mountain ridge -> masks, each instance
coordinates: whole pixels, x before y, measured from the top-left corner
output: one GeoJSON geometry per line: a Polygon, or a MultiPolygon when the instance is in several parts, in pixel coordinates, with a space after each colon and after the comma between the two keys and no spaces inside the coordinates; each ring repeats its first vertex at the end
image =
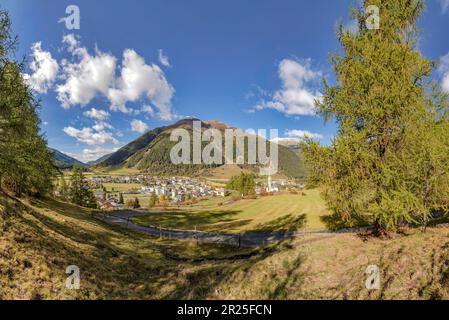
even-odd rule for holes
{"type": "MultiPolygon", "coordinates": [[[[168,175],[172,174],[177,175],[196,175],[207,170],[223,166],[221,165],[208,165],[204,164],[196,165],[192,164],[184,165],[174,165],[170,160],[170,149],[179,142],[170,142],[170,134],[173,129],[183,128],[192,133],[193,121],[201,121],[202,130],[206,130],[210,128],[214,128],[222,131],[232,127],[219,120],[203,121],[197,118],[186,118],[169,125],[156,128],[148,131],[139,137],[108,156],[102,161],[96,164],[94,167],[104,169],[135,168],[141,171],[156,174],[168,175]]],[[[278,144],[279,160],[279,172],[290,178],[303,179],[307,176],[305,166],[300,156],[287,147],[278,144]]],[[[240,167],[258,172],[257,165],[241,165],[240,167]]],[[[202,148],[210,142],[203,142],[202,148]]]]}
{"type": "Polygon", "coordinates": [[[84,167],[88,165],[54,148],[48,147],[49,151],[53,154],[54,161],[56,166],[61,169],[67,169],[71,168],[75,165],[78,165],[84,167]]]}

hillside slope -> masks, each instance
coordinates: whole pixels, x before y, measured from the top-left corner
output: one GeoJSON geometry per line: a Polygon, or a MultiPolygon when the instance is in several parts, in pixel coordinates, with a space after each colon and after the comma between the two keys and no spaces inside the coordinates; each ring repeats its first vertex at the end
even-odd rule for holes
{"type": "Polygon", "coordinates": [[[86,166],[86,164],[57,150],[52,148],[48,148],[53,155],[55,163],[56,166],[61,169],[71,168],[75,165],[82,166],[82,167],[86,166]]]}
{"type": "MultiPolygon", "coordinates": [[[[183,128],[192,133],[192,122],[200,119],[183,119],[172,125],[167,126],[154,129],[147,132],[137,139],[131,142],[109,156],[103,161],[96,165],[100,168],[135,168],[142,171],[154,174],[169,174],[186,175],[203,174],[207,171],[218,166],[216,165],[176,165],[171,163],[170,156],[170,151],[177,142],[170,142],[170,135],[173,129],[183,128]]],[[[280,145],[278,149],[279,155],[279,172],[288,177],[302,179],[306,178],[306,170],[302,158],[288,148],[280,145]]],[[[221,130],[228,128],[223,122],[216,121],[202,122],[202,129],[205,130],[212,127],[221,130]]],[[[242,165],[242,168],[250,169],[256,172],[257,166],[242,165]]],[[[203,147],[207,145],[207,142],[202,142],[203,147]]]]}
{"type": "Polygon", "coordinates": [[[207,286],[207,277],[196,285],[195,289],[187,287],[192,274],[218,267],[223,260],[236,261],[238,254],[251,254],[250,250],[243,250],[169,240],[160,240],[112,226],[92,217],[89,210],[53,200],[18,200],[0,192],[0,299],[70,299],[74,298],[89,299],[147,299],[192,298],[198,295],[189,294],[190,289],[202,292],[207,286]],[[76,265],[80,268],[81,278],[81,290],[69,290],[65,288],[66,278],[65,270],[68,265],[76,265]]]}
{"type": "Polygon", "coordinates": [[[390,240],[383,240],[351,234],[344,234],[324,236],[306,236],[263,249],[241,249],[208,245],[188,241],[160,240],[112,226],[93,218],[90,211],[53,200],[18,200],[0,193],[0,289],[0,299],[70,299],[74,298],[91,299],[231,299],[449,299],[449,228],[432,228],[424,234],[416,230],[409,230],[407,235],[397,236],[390,240]],[[78,265],[81,272],[81,289],[76,291],[65,289],[66,274],[65,270],[68,265],[78,265]],[[380,290],[368,291],[365,287],[367,265],[378,264],[381,274],[380,290]]]}

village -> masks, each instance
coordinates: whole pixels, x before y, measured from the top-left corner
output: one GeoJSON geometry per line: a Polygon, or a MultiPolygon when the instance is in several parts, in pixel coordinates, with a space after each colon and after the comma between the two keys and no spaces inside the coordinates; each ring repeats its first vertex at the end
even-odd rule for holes
{"type": "MultiPolygon", "coordinates": [[[[178,206],[188,201],[199,201],[197,200],[213,197],[225,197],[231,194],[231,190],[226,190],[224,186],[218,185],[214,185],[207,181],[188,177],[164,177],[140,175],[128,176],[101,176],[87,177],[86,180],[91,189],[95,190],[94,195],[98,202],[101,209],[106,210],[120,210],[125,209],[125,203],[119,199],[121,198],[147,200],[154,194],[158,199],[163,199],[170,205],[174,205],[178,206]],[[108,191],[105,185],[114,186],[121,186],[121,188],[116,188],[112,187],[108,191]]],[[[255,188],[256,195],[266,192],[271,193],[275,193],[296,185],[294,183],[284,180],[272,180],[270,175],[265,181],[259,181],[255,188]]],[[[145,201],[141,201],[141,207],[147,207],[145,201]]]]}

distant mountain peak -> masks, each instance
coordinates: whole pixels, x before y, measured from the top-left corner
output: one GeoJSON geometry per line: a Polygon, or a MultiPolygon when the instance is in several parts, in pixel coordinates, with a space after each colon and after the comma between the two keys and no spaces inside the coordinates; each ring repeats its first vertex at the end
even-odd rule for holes
{"type": "Polygon", "coordinates": [[[53,155],[55,163],[56,166],[61,169],[71,168],[75,165],[83,166],[87,166],[86,164],[62,152],[53,148],[48,147],[49,150],[53,155]]]}
{"type": "MultiPolygon", "coordinates": [[[[200,164],[196,165],[177,165],[172,163],[170,157],[170,153],[173,147],[177,142],[170,140],[171,132],[176,129],[182,128],[191,131],[194,121],[201,121],[202,130],[206,130],[212,128],[222,130],[230,128],[227,124],[219,120],[215,120],[203,121],[200,119],[192,117],[179,120],[173,124],[152,129],[103,159],[96,166],[104,168],[134,168],[146,173],[168,175],[197,175],[204,171],[210,170],[215,167],[219,167],[222,165],[212,165],[214,166],[200,164]]],[[[279,146],[279,171],[287,176],[301,178],[305,177],[305,171],[303,162],[299,158],[297,153],[284,146],[279,146]]],[[[245,165],[241,166],[255,170],[257,166],[245,165]]]]}
{"type": "Polygon", "coordinates": [[[221,130],[228,129],[231,127],[224,122],[220,120],[209,120],[204,122],[209,125],[212,128],[221,130]]]}

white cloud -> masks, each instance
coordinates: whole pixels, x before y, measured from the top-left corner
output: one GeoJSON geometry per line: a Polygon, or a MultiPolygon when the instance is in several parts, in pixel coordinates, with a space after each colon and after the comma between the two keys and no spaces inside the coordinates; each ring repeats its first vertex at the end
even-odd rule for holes
{"type": "Polygon", "coordinates": [[[76,159],[85,163],[87,163],[91,161],[97,160],[105,155],[110,154],[118,150],[120,148],[110,148],[96,147],[92,149],[84,149],[80,152],[63,152],[66,154],[76,159]]]}
{"type": "Polygon", "coordinates": [[[449,53],[447,53],[447,54],[440,58],[440,64],[438,68],[438,72],[440,73],[441,77],[441,85],[443,90],[447,93],[449,93],[449,53]]]}
{"type": "Polygon", "coordinates": [[[269,109],[273,109],[290,116],[307,115],[316,115],[315,104],[315,100],[321,99],[321,95],[320,93],[309,88],[308,84],[313,81],[315,81],[321,77],[321,72],[314,71],[310,68],[308,60],[303,64],[294,60],[284,59],[279,65],[278,73],[282,83],[282,89],[278,90],[272,95],[270,100],[263,99],[255,107],[256,110],[269,109]]]}
{"type": "Polygon", "coordinates": [[[79,41],[76,38],[74,34],[68,34],[64,36],[62,41],[63,43],[68,45],[68,50],[69,52],[73,52],[79,45],[79,41]]]}
{"type": "Polygon", "coordinates": [[[164,54],[163,50],[161,49],[159,49],[158,52],[158,59],[161,64],[166,67],[170,67],[171,66],[169,60],[168,56],[164,54]]]}
{"type": "Polygon", "coordinates": [[[57,76],[59,67],[57,62],[52,56],[50,52],[44,51],[42,49],[41,42],[36,42],[31,46],[33,59],[30,64],[30,68],[33,74],[24,74],[24,78],[33,90],[39,93],[46,93],[52,86],[57,76]]]}
{"type": "Polygon", "coordinates": [[[106,95],[115,77],[116,58],[110,54],[104,53],[97,49],[94,56],[90,55],[85,47],[79,47],[79,43],[73,35],[68,35],[63,38],[63,42],[68,44],[68,50],[72,55],[75,62],[69,62],[65,60],[61,61],[62,69],[62,76],[66,83],[61,84],[56,87],[57,98],[61,103],[64,108],[68,108],[74,105],[79,105],[83,106],[87,104],[99,93],[106,95]]]}
{"type": "Polygon", "coordinates": [[[322,139],[323,137],[324,136],[318,133],[313,133],[309,131],[305,130],[300,130],[294,129],[296,130],[287,130],[285,131],[285,135],[290,138],[297,138],[302,139],[306,138],[317,139],[322,139]]]}
{"type": "Polygon", "coordinates": [[[105,155],[112,153],[118,150],[118,148],[109,148],[97,147],[93,149],[83,149],[82,154],[78,155],[81,161],[86,162],[93,161],[98,159],[105,155]]]}
{"type": "Polygon", "coordinates": [[[146,124],[140,120],[135,119],[131,121],[131,130],[136,132],[143,133],[149,128],[147,124],[146,124]]]}
{"type": "MultiPolygon", "coordinates": [[[[157,110],[152,113],[147,111],[148,114],[157,116],[162,120],[171,120],[177,117],[172,112],[171,100],[174,94],[175,90],[167,80],[164,73],[157,64],[146,64],[144,59],[131,49],[124,50],[120,72],[120,76],[116,76],[117,58],[111,54],[102,52],[97,48],[92,56],[88,51],[73,34],[64,35],[62,41],[70,55],[70,59],[62,59],[59,64],[61,71],[58,84],[55,88],[58,100],[65,109],[76,105],[85,106],[98,95],[106,97],[109,101],[111,110],[132,114],[139,114],[141,110],[130,108],[127,103],[144,99],[157,110]]],[[[38,90],[46,92],[57,78],[58,64],[52,57],[50,53],[42,51],[40,42],[33,47],[35,60],[31,67],[35,74],[23,76],[38,90]]],[[[168,58],[160,49],[158,58],[163,65],[170,66],[168,58]]]]}
{"type": "Polygon", "coordinates": [[[91,118],[95,120],[93,125],[92,128],[94,130],[98,133],[102,133],[107,129],[113,129],[114,127],[109,123],[104,120],[108,119],[110,115],[107,111],[94,108],[92,108],[89,110],[84,112],[83,115],[89,118],[91,118]]]}
{"type": "Polygon", "coordinates": [[[144,105],[141,110],[143,112],[147,114],[148,116],[153,117],[155,114],[154,110],[151,106],[147,105],[144,105]]]}
{"type": "Polygon", "coordinates": [[[449,0],[439,0],[441,8],[441,10],[443,14],[446,13],[449,8],[449,0]]]}
{"type": "Polygon", "coordinates": [[[92,128],[86,127],[82,129],[78,129],[70,126],[64,128],[63,131],[68,135],[77,139],[78,141],[83,142],[89,145],[101,145],[110,142],[118,144],[118,141],[113,137],[112,133],[101,130],[99,132],[92,128]]]}
{"type": "Polygon", "coordinates": [[[85,116],[90,118],[98,120],[103,121],[109,118],[110,114],[106,111],[104,110],[100,110],[95,108],[91,108],[90,110],[83,113],[85,116]]]}
{"type": "Polygon", "coordinates": [[[163,120],[170,120],[174,117],[171,110],[171,100],[175,90],[167,81],[162,70],[156,64],[147,65],[144,59],[133,50],[129,49],[124,51],[120,78],[116,80],[115,88],[110,88],[107,95],[111,103],[111,110],[119,110],[123,112],[130,112],[126,105],[127,102],[134,102],[146,96],[159,111],[158,116],[163,120]]]}
{"type": "Polygon", "coordinates": [[[106,122],[102,121],[96,121],[93,127],[92,128],[98,132],[100,132],[106,129],[113,129],[114,127],[110,124],[106,122]]]}

